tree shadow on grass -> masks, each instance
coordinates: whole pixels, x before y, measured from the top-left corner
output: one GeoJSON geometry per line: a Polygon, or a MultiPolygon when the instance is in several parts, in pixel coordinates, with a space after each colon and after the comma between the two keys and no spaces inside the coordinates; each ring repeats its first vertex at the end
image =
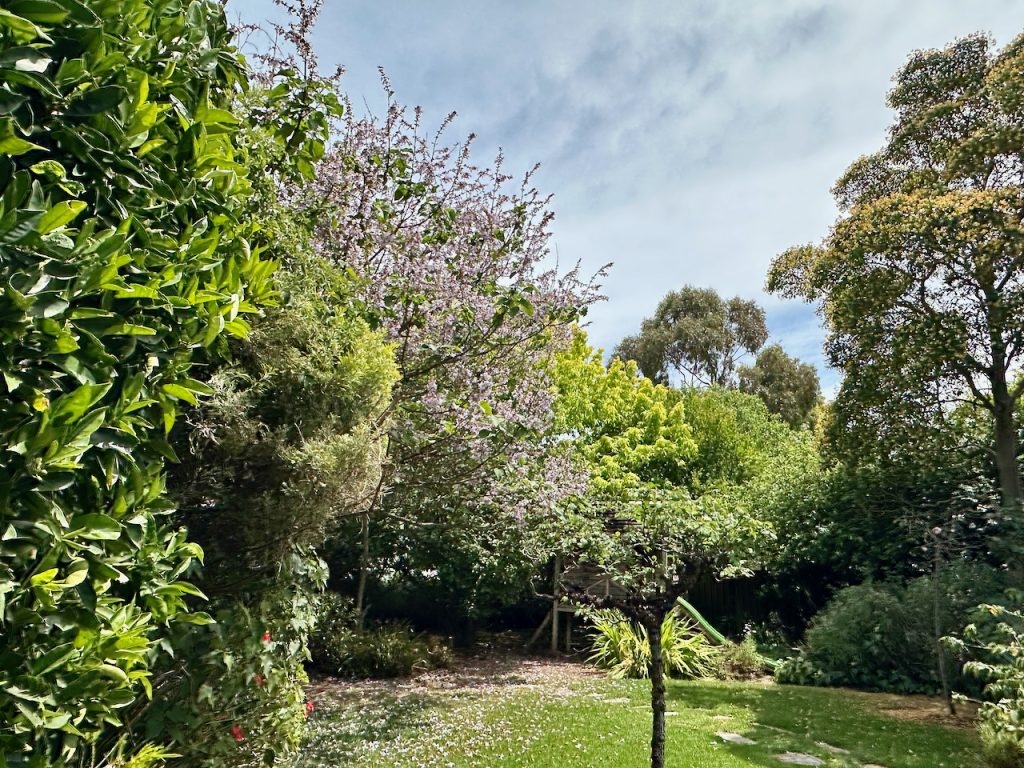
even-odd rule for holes
{"type": "Polygon", "coordinates": [[[669,688],[669,708],[696,710],[707,715],[710,729],[738,733],[758,743],[754,745],[722,744],[728,751],[756,765],[781,767],[775,755],[785,752],[800,752],[818,757],[828,766],[859,766],[866,763],[895,768],[970,768],[980,765],[977,755],[977,740],[971,730],[892,717],[885,708],[901,701],[909,708],[921,703],[907,697],[879,697],[852,691],[777,685],[713,683],[676,683],[669,688]],[[749,713],[749,723],[742,713],[743,709],[749,713]]]}

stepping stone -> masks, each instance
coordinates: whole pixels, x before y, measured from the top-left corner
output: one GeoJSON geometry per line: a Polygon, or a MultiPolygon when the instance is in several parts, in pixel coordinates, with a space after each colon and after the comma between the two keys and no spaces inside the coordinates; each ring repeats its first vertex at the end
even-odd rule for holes
{"type": "Polygon", "coordinates": [[[770,730],[780,733],[791,735],[791,736],[796,734],[793,731],[773,726],[760,723],[753,723],[754,726],[758,728],[770,730]]]}
{"type": "Polygon", "coordinates": [[[825,764],[823,760],[812,755],[801,753],[786,752],[775,756],[775,759],[781,762],[794,765],[813,766],[821,766],[825,764]]]}
{"type": "Polygon", "coordinates": [[[739,734],[728,732],[717,732],[716,735],[721,739],[726,742],[739,745],[754,745],[756,742],[739,734]]]}
{"type": "Polygon", "coordinates": [[[816,746],[834,754],[849,754],[849,750],[834,746],[822,741],[816,742],[816,746]]]}
{"type": "Polygon", "coordinates": [[[604,699],[604,703],[613,704],[621,704],[630,703],[630,698],[612,698],[610,699],[604,699]]]}
{"type": "Polygon", "coordinates": [[[715,721],[722,721],[733,720],[732,716],[726,715],[714,715],[711,719],[715,721]]]}

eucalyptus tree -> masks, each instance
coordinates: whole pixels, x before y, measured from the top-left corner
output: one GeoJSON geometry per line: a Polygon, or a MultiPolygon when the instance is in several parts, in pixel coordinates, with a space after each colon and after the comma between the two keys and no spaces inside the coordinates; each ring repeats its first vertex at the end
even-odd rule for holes
{"type": "Polygon", "coordinates": [[[888,101],[896,115],[886,143],[879,151],[856,160],[833,189],[842,214],[822,245],[793,248],[775,259],[768,278],[769,291],[817,302],[829,329],[825,355],[845,375],[834,408],[848,456],[871,454],[890,460],[925,446],[948,448],[955,440],[947,418],[955,404],[967,400],[988,413],[992,424],[991,451],[1004,507],[1019,509],[1023,495],[1017,452],[1019,423],[1014,410],[1024,392],[1024,379],[1016,379],[1024,347],[1024,36],[998,51],[985,36],[975,35],[958,40],[945,49],[915,52],[897,74],[888,101]]]}
{"type": "Polygon", "coordinates": [[[640,332],[623,340],[612,354],[623,359],[635,361],[644,375],[658,383],[667,384],[674,373],[682,377],[685,384],[693,386],[734,386],[738,362],[748,355],[756,353],[766,342],[768,335],[764,311],[755,302],[737,297],[726,300],[713,290],[686,286],[679,290],[669,292],[660,302],[653,316],[643,321],[640,332]]]}
{"type": "Polygon", "coordinates": [[[758,396],[772,413],[777,414],[793,428],[810,425],[816,407],[821,400],[819,378],[814,367],[787,354],[780,345],[775,344],[762,348],[753,364],[739,367],[739,390],[758,396]]]}

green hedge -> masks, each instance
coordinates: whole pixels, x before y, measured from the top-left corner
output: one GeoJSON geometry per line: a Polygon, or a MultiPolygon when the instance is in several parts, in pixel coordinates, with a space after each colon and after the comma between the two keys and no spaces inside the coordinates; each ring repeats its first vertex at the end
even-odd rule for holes
{"type": "Polygon", "coordinates": [[[155,627],[205,618],[187,612],[184,599],[198,590],[181,579],[199,550],[167,525],[162,470],[171,453],[165,438],[182,404],[194,404],[207,388],[189,376],[193,353],[247,333],[246,316],[271,297],[271,264],[250,251],[241,214],[248,188],[243,165],[231,139],[237,123],[228,106],[245,81],[243,65],[230,46],[229,31],[220,4],[196,0],[12,0],[0,11],[0,463],[0,749],[9,765],[57,766],[97,763],[117,747],[121,714],[146,693],[155,627]]]}

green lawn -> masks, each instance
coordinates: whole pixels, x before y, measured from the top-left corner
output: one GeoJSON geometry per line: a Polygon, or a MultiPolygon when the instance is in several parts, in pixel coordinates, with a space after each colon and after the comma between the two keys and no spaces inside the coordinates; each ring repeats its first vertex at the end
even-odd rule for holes
{"type": "MultiPolygon", "coordinates": [[[[641,681],[612,681],[600,678],[529,680],[511,674],[493,684],[433,689],[420,686],[357,688],[321,686],[315,692],[318,708],[311,719],[311,736],[297,766],[452,767],[593,768],[599,766],[643,766],[647,759],[649,733],[648,686],[641,681]]],[[[754,766],[783,766],[773,756],[788,751],[817,755],[829,766],[847,768],[872,764],[893,768],[971,768],[976,765],[976,740],[971,730],[909,721],[884,714],[880,706],[893,707],[896,699],[833,690],[754,684],[670,681],[667,764],[679,768],[743,768],[754,766]],[[716,734],[721,731],[740,734],[758,743],[744,746],[724,743],[716,734]]]]}

